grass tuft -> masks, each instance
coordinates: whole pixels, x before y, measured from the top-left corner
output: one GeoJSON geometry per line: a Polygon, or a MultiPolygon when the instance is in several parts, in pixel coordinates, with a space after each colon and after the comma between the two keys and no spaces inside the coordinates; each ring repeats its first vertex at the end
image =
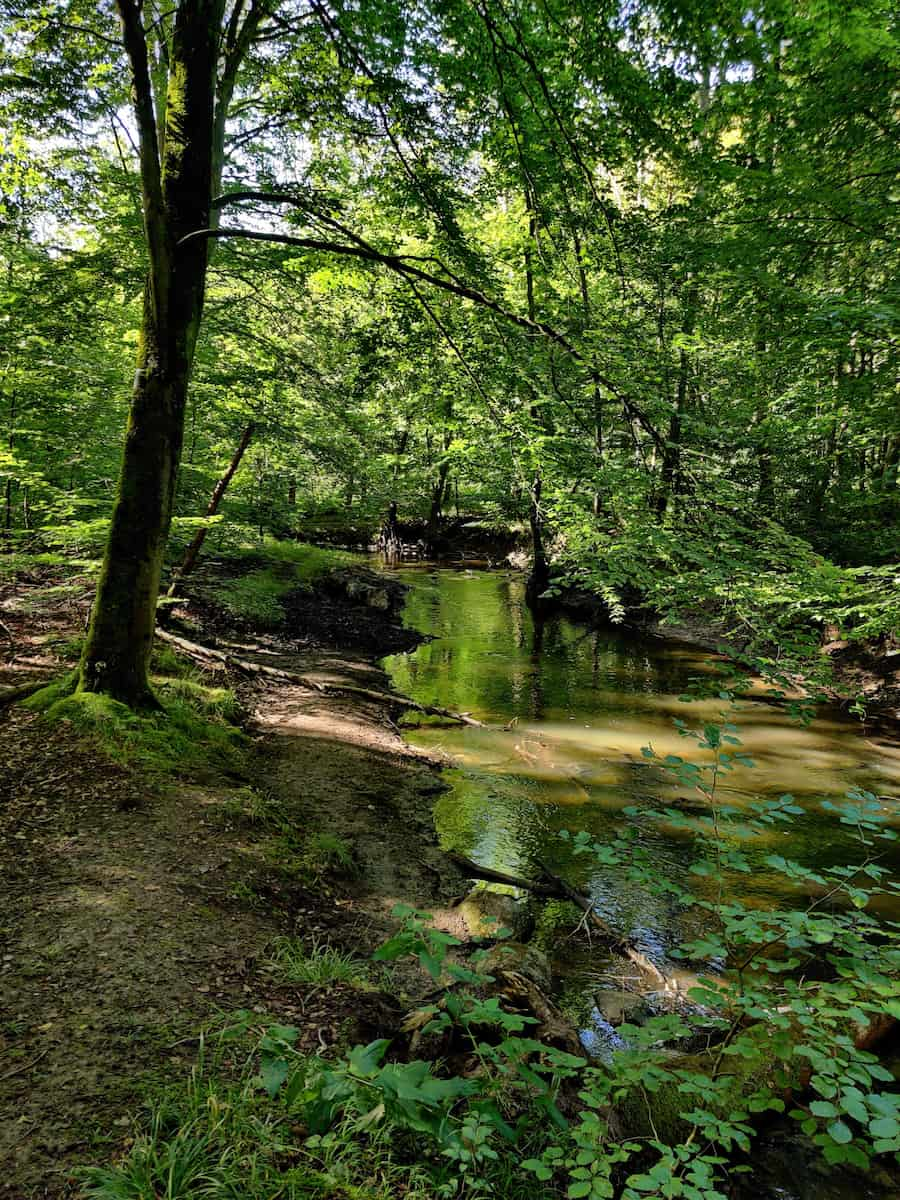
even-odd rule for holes
{"type": "Polygon", "coordinates": [[[351,845],[339,835],[324,831],[310,833],[305,845],[305,858],[311,870],[318,876],[330,873],[347,876],[354,876],[358,874],[358,865],[351,845]]]}
{"type": "Polygon", "coordinates": [[[342,983],[358,987],[367,987],[366,964],[349,954],[343,953],[315,938],[307,943],[295,938],[282,937],[273,942],[272,964],[286,982],[324,986],[342,983]]]}
{"type": "Polygon", "coordinates": [[[238,789],[219,803],[214,810],[214,819],[223,824],[239,825],[250,828],[265,828],[279,830],[289,827],[289,823],[282,807],[274,796],[270,793],[251,786],[238,789]]]}

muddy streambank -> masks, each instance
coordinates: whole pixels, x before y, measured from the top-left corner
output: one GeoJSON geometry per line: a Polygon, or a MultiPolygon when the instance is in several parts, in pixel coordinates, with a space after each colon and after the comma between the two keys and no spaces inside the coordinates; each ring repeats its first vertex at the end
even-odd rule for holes
{"type": "MultiPolygon", "coordinates": [[[[0,1196],[15,1200],[66,1200],[79,1195],[76,1167],[114,1160],[132,1143],[145,1096],[183,1083],[197,1060],[200,1030],[221,1027],[223,1014],[245,1008],[267,1020],[298,1026],[300,1048],[325,1054],[394,1034],[406,1010],[426,988],[416,971],[394,974],[389,993],[370,962],[371,951],[397,928],[390,912],[398,902],[435,912],[446,928],[462,929],[450,902],[467,884],[437,847],[430,810],[443,785],[434,762],[405,743],[394,722],[400,708],[382,696],[389,687],[374,658],[418,639],[398,623],[399,590],[366,573],[352,573],[286,600],[284,625],[263,634],[227,623],[223,614],[189,598],[167,621],[170,630],[269,672],[235,671],[224,662],[196,662],[196,677],[235,689],[245,714],[246,741],[238,765],[210,762],[166,778],[109,760],[99,740],[10,703],[0,712],[0,1196]],[[366,985],[336,984],[327,988],[286,982],[272,955],[276,939],[285,936],[352,956],[366,985]],[[325,852],[337,839],[351,861],[336,862],[325,852]],[[300,687],[271,674],[283,668],[309,682],[300,687]]],[[[19,682],[23,672],[51,679],[69,668],[58,649],[81,629],[92,581],[65,607],[36,619],[33,595],[55,582],[44,573],[1,594],[2,618],[15,643],[0,672],[0,688],[19,682]]]]}

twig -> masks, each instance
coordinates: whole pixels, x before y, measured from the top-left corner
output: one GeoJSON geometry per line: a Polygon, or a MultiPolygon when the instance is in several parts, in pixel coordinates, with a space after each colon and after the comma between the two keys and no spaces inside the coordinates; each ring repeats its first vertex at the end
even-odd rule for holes
{"type": "Polygon", "coordinates": [[[566,897],[580,908],[593,925],[615,949],[624,954],[642,970],[652,975],[663,984],[666,990],[677,990],[677,986],[644,953],[640,951],[627,939],[618,934],[599,916],[589,898],[572,887],[564,880],[552,872],[541,860],[537,860],[538,865],[548,880],[556,884],[566,897]]]}
{"type": "Polygon", "coordinates": [[[0,1081],[5,1081],[32,1068],[50,1052],[50,1046],[44,1050],[35,1058],[29,1062],[22,1064],[0,1077],[0,1081]]]}

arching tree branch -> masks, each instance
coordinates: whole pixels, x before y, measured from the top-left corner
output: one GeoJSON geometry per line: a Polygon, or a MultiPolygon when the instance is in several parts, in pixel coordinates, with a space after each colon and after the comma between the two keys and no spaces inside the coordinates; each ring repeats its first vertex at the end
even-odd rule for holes
{"type": "Polygon", "coordinates": [[[191,232],[178,243],[179,247],[201,239],[240,238],[290,246],[359,259],[385,266],[408,280],[416,280],[467,300],[497,315],[532,335],[540,335],[561,347],[567,355],[584,368],[592,383],[603,385],[619,400],[627,417],[641,425],[661,450],[664,446],[663,439],[643,412],[562,333],[547,323],[513,312],[485,293],[460,280],[439,260],[432,258],[424,259],[387,253],[379,250],[332,218],[320,212],[314,202],[287,193],[245,190],[219,196],[213,202],[214,209],[243,200],[287,204],[307,211],[348,239],[352,244],[273,232],[228,228],[213,228],[191,232]],[[434,262],[444,274],[438,275],[414,264],[421,261],[434,262]]]}

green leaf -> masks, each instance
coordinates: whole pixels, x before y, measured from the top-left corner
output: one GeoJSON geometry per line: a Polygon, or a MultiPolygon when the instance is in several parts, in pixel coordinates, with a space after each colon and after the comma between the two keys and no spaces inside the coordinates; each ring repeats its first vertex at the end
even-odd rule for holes
{"type": "Polygon", "coordinates": [[[535,1174],[538,1179],[542,1181],[546,1181],[552,1178],[553,1171],[547,1167],[545,1163],[538,1159],[528,1159],[521,1163],[522,1168],[535,1174]]]}
{"type": "Polygon", "coordinates": [[[810,1110],[814,1115],[825,1118],[837,1116],[839,1110],[834,1104],[826,1100],[814,1101],[810,1104],[810,1110]]]}
{"type": "Polygon", "coordinates": [[[879,1117],[869,1123],[869,1132],[873,1137],[883,1139],[892,1139],[896,1137],[900,1134],[900,1121],[892,1117],[879,1117]]]}
{"type": "Polygon", "coordinates": [[[379,1039],[365,1046],[356,1046],[349,1052],[348,1059],[351,1070],[364,1078],[371,1076],[375,1073],[390,1044],[390,1039],[379,1039]]]}
{"type": "Polygon", "coordinates": [[[844,1145],[852,1141],[853,1135],[852,1131],[843,1121],[839,1120],[831,1123],[827,1127],[827,1131],[833,1140],[840,1145],[844,1145]]]}
{"type": "Polygon", "coordinates": [[[260,1079],[263,1087],[270,1097],[275,1096],[287,1078],[289,1071],[288,1062],[282,1058],[266,1058],[261,1062],[260,1071],[260,1079]]]}

